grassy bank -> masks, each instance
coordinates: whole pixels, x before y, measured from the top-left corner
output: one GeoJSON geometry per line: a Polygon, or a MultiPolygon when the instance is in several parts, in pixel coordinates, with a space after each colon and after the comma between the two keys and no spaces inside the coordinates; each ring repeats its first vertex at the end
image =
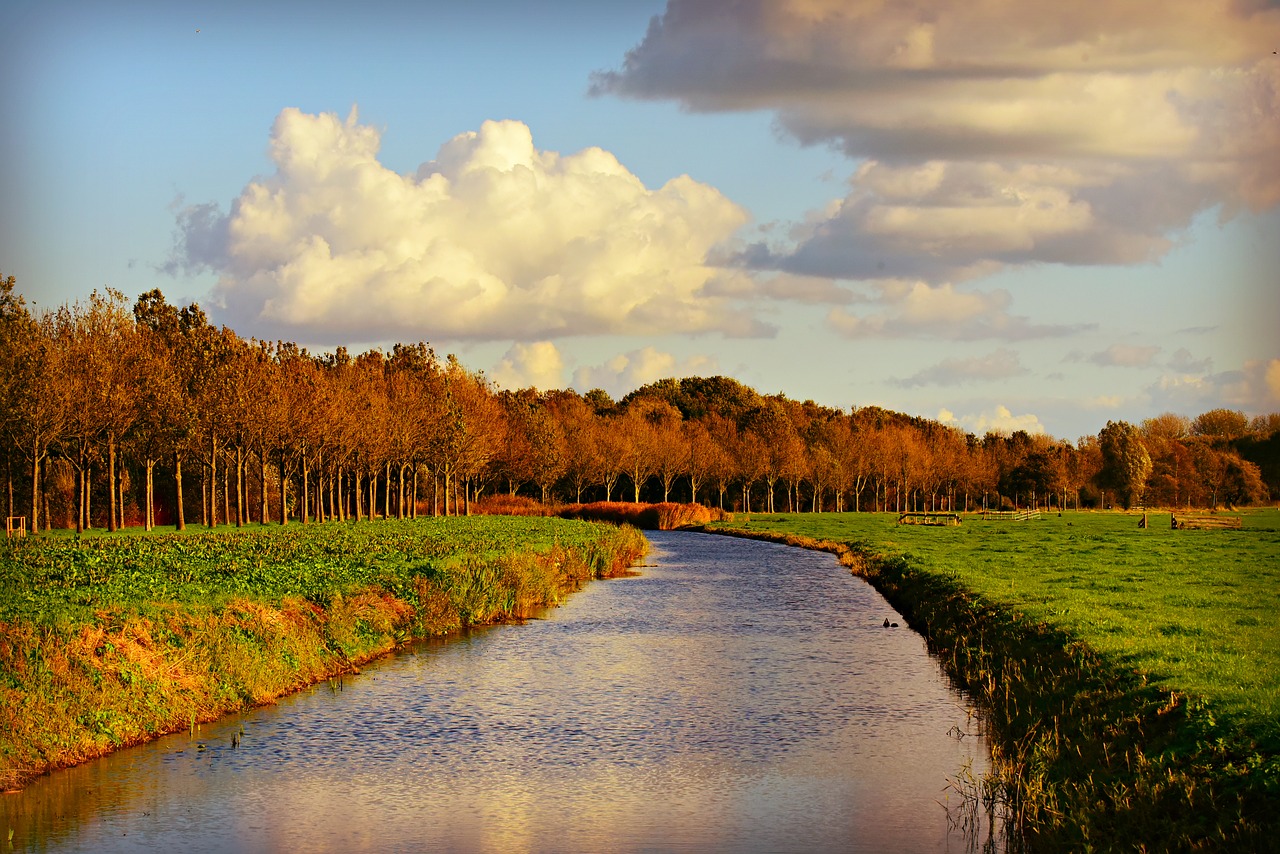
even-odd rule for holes
{"type": "Polygon", "coordinates": [[[1071,513],[1018,523],[966,519],[960,527],[897,527],[892,516],[870,514],[754,516],[712,526],[834,551],[882,592],[927,639],[950,673],[983,704],[1001,784],[1033,850],[1278,850],[1280,844],[1280,517],[1274,510],[1247,514],[1241,531],[1171,531],[1166,516],[1152,515],[1152,528],[1138,529],[1136,515],[1071,513]]]}
{"type": "Polygon", "coordinates": [[[647,543],[636,530],[557,519],[468,517],[407,522],[389,521],[159,536],[37,537],[6,543],[0,555],[0,788],[16,788],[36,775],[276,698],[356,666],[407,641],[522,616],[559,601],[592,578],[619,574],[645,553],[647,543]]]}

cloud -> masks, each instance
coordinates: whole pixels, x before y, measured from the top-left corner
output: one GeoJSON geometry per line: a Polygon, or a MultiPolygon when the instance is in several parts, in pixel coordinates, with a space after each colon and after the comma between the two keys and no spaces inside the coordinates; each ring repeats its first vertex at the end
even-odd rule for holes
{"type": "Polygon", "coordinates": [[[811,304],[846,304],[857,301],[858,297],[846,287],[828,277],[774,273],[747,274],[740,271],[727,270],[708,282],[703,292],[706,296],[742,299],[766,299],[811,304]]]}
{"type": "Polygon", "coordinates": [[[323,343],[430,337],[535,340],[572,335],[719,331],[728,335],[766,335],[771,329],[725,301],[702,292],[717,271],[705,262],[709,253],[747,221],[746,212],[709,186],[682,175],[651,191],[609,152],[593,147],[568,156],[535,148],[529,128],[518,121],[485,122],[479,130],[455,136],[411,176],[394,173],[379,162],[380,133],[356,119],[285,109],[272,127],[270,153],[276,172],[247,184],[225,215],[213,205],[193,205],[178,212],[179,240],[171,270],[212,270],[219,276],[212,300],[235,326],[264,337],[279,335],[323,343]]]}
{"type": "Polygon", "coordinates": [[[861,163],[842,202],[788,245],[755,245],[740,258],[744,265],[825,276],[955,281],[999,266],[1032,262],[1127,265],[1161,256],[1198,211],[1221,206],[1226,215],[1243,208],[1265,211],[1280,199],[1280,63],[1272,53],[1280,38],[1280,6],[1217,0],[1152,0],[1076,7],[1040,0],[879,3],[844,0],[671,0],[618,69],[593,74],[592,93],[678,101],[693,111],[772,110],[781,129],[803,144],[833,144],[861,163]]]}
{"type": "Polygon", "coordinates": [[[1161,346],[1128,344],[1121,343],[1112,345],[1106,349],[1088,354],[1077,350],[1070,353],[1062,360],[1066,362],[1087,362],[1103,367],[1145,368],[1162,366],[1181,374],[1189,375],[1207,373],[1211,368],[1212,360],[1208,358],[1196,359],[1187,348],[1179,348],[1163,364],[1156,358],[1162,351],[1161,346]]]}
{"type": "Polygon", "coordinates": [[[1146,390],[1153,410],[1169,411],[1197,414],[1216,408],[1238,409],[1252,415],[1266,414],[1280,410],[1280,357],[1267,360],[1251,360],[1244,363],[1240,369],[1211,374],[1177,373],[1163,375],[1146,390]]]}
{"type": "Polygon", "coordinates": [[[1029,413],[1015,416],[1007,406],[997,405],[991,411],[961,416],[957,416],[948,409],[940,409],[937,421],[959,427],[970,433],[981,436],[989,432],[1006,435],[1020,430],[1032,434],[1042,434],[1046,432],[1044,426],[1036,415],[1029,413]]]}
{"type": "Polygon", "coordinates": [[[491,374],[492,379],[500,386],[512,390],[531,387],[541,390],[559,389],[563,384],[564,361],[556,345],[548,340],[528,344],[516,342],[505,354],[491,374]]]}
{"type": "Polygon", "coordinates": [[[617,355],[600,366],[578,368],[573,374],[573,387],[581,392],[601,387],[616,399],[639,387],[663,378],[711,375],[718,371],[716,360],[712,357],[698,355],[682,360],[672,354],[660,351],[650,345],[640,349],[617,355]]]}
{"type": "Polygon", "coordinates": [[[1001,348],[985,356],[966,358],[947,359],[908,378],[894,381],[896,385],[904,387],[915,387],[927,385],[951,386],[978,381],[1000,380],[1026,374],[1028,370],[1021,365],[1018,355],[1009,349],[1001,348]]]}
{"type": "Polygon", "coordinates": [[[1146,345],[1114,344],[1104,350],[1086,356],[1076,353],[1069,355],[1066,360],[1075,361],[1084,360],[1103,367],[1148,367],[1154,364],[1155,357],[1161,350],[1160,346],[1146,345]]]}
{"type": "Polygon", "coordinates": [[[1208,358],[1200,359],[1195,359],[1189,350],[1180,347],[1170,358],[1167,365],[1170,369],[1183,373],[1204,373],[1210,371],[1212,364],[1212,359],[1208,358]]]}
{"type": "Polygon", "coordinates": [[[950,284],[933,286],[923,282],[881,281],[872,285],[880,293],[876,302],[886,310],[867,313],[836,307],[829,312],[827,320],[829,328],[848,338],[878,337],[937,338],[952,340],[975,340],[988,339],[1017,340],[1064,336],[1090,328],[1086,325],[1049,325],[1032,323],[1026,316],[1012,315],[1007,310],[1013,299],[1007,291],[999,290],[984,292],[963,290],[950,284]]]}

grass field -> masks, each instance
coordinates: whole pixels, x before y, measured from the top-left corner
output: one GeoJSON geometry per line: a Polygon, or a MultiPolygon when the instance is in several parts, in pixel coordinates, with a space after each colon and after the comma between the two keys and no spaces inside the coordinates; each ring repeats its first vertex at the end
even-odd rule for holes
{"type": "Polygon", "coordinates": [[[1073,512],[1020,522],[966,518],[959,527],[899,526],[890,514],[754,515],[707,527],[851,544],[859,555],[874,556],[866,573],[934,644],[952,673],[986,705],[1008,782],[1021,787],[1037,847],[1067,850],[1091,848],[1275,850],[1280,812],[1280,511],[1246,511],[1243,530],[1173,531],[1167,514],[1150,514],[1151,527],[1140,530],[1135,514],[1073,512]]]}
{"type": "Polygon", "coordinates": [[[1138,529],[1136,515],[1104,513],[1069,513],[1020,522],[967,519],[957,527],[897,526],[891,514],[833,514],[738,517],[738,521],[709,526],[796,533],[819,539],[861,543],[884,555],[904,557],[919,568],[949,576],[984,598],[1065,630],[1124,666],[1141,671],[1155,682],[1208,700],[1220,712],[1267,726],[1280,726],[1280,510],[1244,513],[1244,530],[1171,531],[1167,515],[1152,514],[1149,529],[1138,529]]]}

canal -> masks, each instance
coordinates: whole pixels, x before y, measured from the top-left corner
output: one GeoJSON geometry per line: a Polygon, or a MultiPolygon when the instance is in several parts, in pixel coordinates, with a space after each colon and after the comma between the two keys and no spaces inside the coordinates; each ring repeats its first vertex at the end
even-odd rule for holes
{"type": "Polygon", "coordinates": [[[986,771],[988,752],[969,701],[951,686],[923,642],[868,584],[850,575],[832,556],[767,543],[681,532],[654,532],[649,563],[634,577],[594,583],[542,618],[421,644],[269,706],[41,778],[22,792],[0,798],[0,827],[14,851],[96,851],[322,852],[959,851],[982,845],[982,833],[965,832],[957,780],[986,771]]]}

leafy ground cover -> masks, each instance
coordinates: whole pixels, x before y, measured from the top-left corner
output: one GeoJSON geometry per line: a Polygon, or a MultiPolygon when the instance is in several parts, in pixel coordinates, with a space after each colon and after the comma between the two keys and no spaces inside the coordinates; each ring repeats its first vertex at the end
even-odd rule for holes
{"type": "Polygon", "coordinates": [[[275,698],[351,668],[408,640],[527,615],[538,608],[553,605],[591,579],[624,572],[648,547],[636,530],[557,519],[514,517],[456,518],[259,528],[206,533],[80,537],[45,536],[7,542],[0,553],[0,788],[15,786],[39,773],[275,698]]]}
{"type": "Polygon", "coordinates": [[[709,526],[831,549],[866,576],[925,634],[954,677],[978,697],[987,711],[1001,776],[1033,848],[1274,849],[1280,805],[1280,511],[1245,512],[1243,530],[1173,531],[1166,515],[1151,514],[1151,527],[1140,530],[1136,514],[1072,513],[1022,522],[967,519],[958,527],[896,526],[894,516],[872,514],[758,515],[709,526]]]}

